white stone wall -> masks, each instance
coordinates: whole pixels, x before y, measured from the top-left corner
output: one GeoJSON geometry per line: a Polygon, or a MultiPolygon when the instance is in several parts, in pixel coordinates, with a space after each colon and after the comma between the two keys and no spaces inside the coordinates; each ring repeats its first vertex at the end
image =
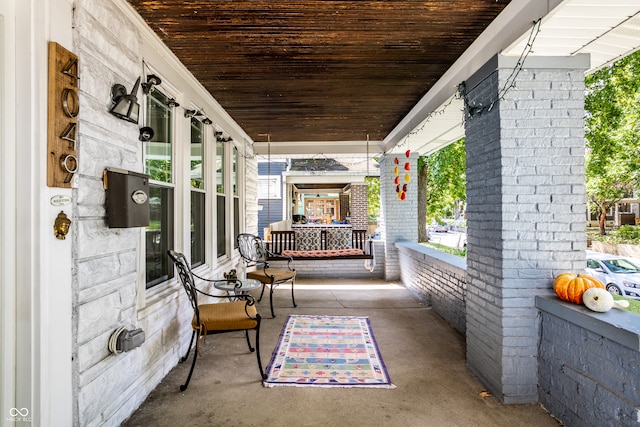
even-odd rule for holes
{"type": "MultiPolygon", "coordinates": [[[[583,271],[586,242],[584,211],[586,207],[584,176],[584,79],[585,57],[530,59],[518,76],[514,86],[491,108],[466,120],[468,253],[467,258],[467,357],[469,366],[495,395],[506,403],[529,403],[537,401],[537,362],[539,316],[534,303],[534,296],[552,293],[553,278],[562,271],[583,271]]],[[[498,97],[515,67],[515,59],[497,57],[467,84],[469,105],[488,105],[498,97]]]]}
{"type": "MultiPolygon", "coordinates": [[[[191,334],[190,324],[193,313],[182,288],[176,279],[149,290],[145,290],[144,257],[142,253],[145,228],[111,229],[106,225],[105,194],[102,177],[107,167],[144,172],[143,145],[138,139],[140,126],[119,119],[108,113],[111,85],[121,83],[130,91],[138,76],[143,74],[143,60],[152,62],[168,77],[166,85],[174,85],[183,106],[193,103],[205,108],[211,119],[238,141],[246,139],[225,114],[216,112],[219,106],[190,81],[190,77],[170,55],[149,47],[154,37],[122,1],[78,0],[75,7],[74,52],[79,56],[80,72],[79,99],[80,103],[78,156],[79,170],[73,196],[74,221],[73,246],[73,355],[74,424],[85,426],[117,426],[132,414],[186,351],[191,334]],[[108,342],[112,333],[121,326],[144,329],[145,343],[134,350],[116,355],[109,353],[108,342]]],[[[180,174],[180,166],[176,164],[177,185],[176,196],[176,249],[189,248],[184,223],[190,212],[179,203],[189,195],[188,173],[180,174]]],[[[245,208],[240,218],[246,218],[246,228],[253,229],[257,223],[257,206],[244,204],[245,192],[254,201],[257,196],[257,176],[255,162],[250,159],[244,163],[245,171],[241,204],[245,208]]],[[[200,268],[199,273],[214,278],[238,263],[235,252],[229,259],[217,260],[210,254],[213,264],[200,268]]],[[[179,151],[186,146],[177,141],[175,162],[189,158],[179,151]]],[[[209,253],[215,252],[215,242],[209,240],[209,253]]],[[[176,118],[183,118],[181,106],[176,112],[176,118]]],[[[139,90],[138,101],[142,106],[144,98],[139,90]]],[[[208,127],[208,132],[213,136],[213,127],[208,127]]],[[[241,154],[246,147],[239,146],[241,154]]]]}

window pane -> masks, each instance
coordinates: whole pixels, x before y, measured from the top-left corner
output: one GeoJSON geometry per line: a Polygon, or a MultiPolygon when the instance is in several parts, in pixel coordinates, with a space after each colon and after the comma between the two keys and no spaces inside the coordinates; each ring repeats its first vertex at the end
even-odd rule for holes
{"type": "Polygon", "coordinates": [[[192,188],[204,189],[204,166],[203,162],[204,150],[204,124],[200,121],[192,117],[191,122],[190,170],[190,180],[192,188]]]}
{"type": "Polygon", "coordinates": [[[233,167],[232,171],[233,175],[233,193],[234,195],[238,195],[238,174],[239,176],[238,169],[238,151],[237,147],[234,146],[233,151],[233,167]]]}
{"type": "Polygon", "coordinates": [[[216,187],[217,193],[225,193],[224,182],[224,148],[225,150],[224,142],[220,141],[216,141],[216,187]]]}
{"type": "Polygon", "coordinates": [[[170,278],[173,274],[173,270],[170,266],[167,254],[167,250],[173,248],[173,190],[169,188],[150,185],[149,189],[150,221],[149,225],[146,229],[146,277],[147,289],[170,278]]]}
{"type": "Polygon", "coordinates": [[[191,198],[191,263],[193,267],[203,264],[205,260],[205,193],[195,191],[191,191],[191,198]]]}
{"type": "MultiPolygon", "coordinates": [[[[239,234],[240,230],[240,213],[239,209],[240,205],[238,197],[234,197],[234,232],[236,236],[239,234]]],[[[234,239],[234,248],[237,248],[237,239],[234,239]]]]}
{"type": "Polygon", "coordinates": [[[217,198],[217,255],[218,257],[222,256],[226,254],[226,218],[225,205],[226,197],[222,195],[218,195],[217,198]]]}
{"type": "Polygon", "coordinates": [[[153,139],[145,144],[145,161],[146,173],[150,176],[152,180],[163,182],[172,182],[172,154],[173,132],[173,110],[167,106],[168,97],[154,89],[147,97],[146,122],[154,131],[153,139]]]}

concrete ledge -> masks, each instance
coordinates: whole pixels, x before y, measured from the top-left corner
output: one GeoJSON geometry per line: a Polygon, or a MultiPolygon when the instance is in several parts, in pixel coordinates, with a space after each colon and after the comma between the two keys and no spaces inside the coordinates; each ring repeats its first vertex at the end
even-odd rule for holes
{"type": "Polygon", "coordinates": [[[635,351],[640,351],[640,318],[637,314],[617,309],[613,309],[605,313],[600,313],[594,312],[582,305],[565,302],[552,295],[553,296],[536,296],[536,307],[539,309],[578,326],[593,333],[607,338],[612,341],[635,351]]]}
{"type": "Polygon", "coordinates": [[[416,256],[416,252],[423,255],[423,261],[427,257],[437,259],[447,264],[450,264],[460,269],[466,270],[466,259],[431,248],[414,242],[406,241],[399,241],[394,244],[399,250],[403,248],[408,249],[415,253],[412,255],[416,256]]]}

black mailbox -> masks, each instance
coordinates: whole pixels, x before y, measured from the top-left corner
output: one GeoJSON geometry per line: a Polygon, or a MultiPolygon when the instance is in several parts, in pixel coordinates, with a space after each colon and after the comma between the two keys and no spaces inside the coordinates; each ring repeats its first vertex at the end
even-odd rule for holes
{"type": "Polygon", "coordinates": [[[106,193],[108,226],[111,228],[120,228],[145,227],[149,225],[150,212],[149,207],[149,176],[144,174],[123,170],[110,168],[105,171],[104,176],[104,184],[106,188],[106,193]]]}

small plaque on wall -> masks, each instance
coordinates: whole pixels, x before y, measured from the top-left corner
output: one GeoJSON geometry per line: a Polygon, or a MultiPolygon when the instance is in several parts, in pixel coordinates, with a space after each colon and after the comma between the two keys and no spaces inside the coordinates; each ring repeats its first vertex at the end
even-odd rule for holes
{"type": "Polygon", "coordinates": [[[48,146],[47,183],[48,187],[57,187],[70,188],[73,175],[78,171],[77,144],[77,119],[79,112],[78,86],[79,74],[78,57],[57,43],[49,42],[48,98],[48,146]]]}

